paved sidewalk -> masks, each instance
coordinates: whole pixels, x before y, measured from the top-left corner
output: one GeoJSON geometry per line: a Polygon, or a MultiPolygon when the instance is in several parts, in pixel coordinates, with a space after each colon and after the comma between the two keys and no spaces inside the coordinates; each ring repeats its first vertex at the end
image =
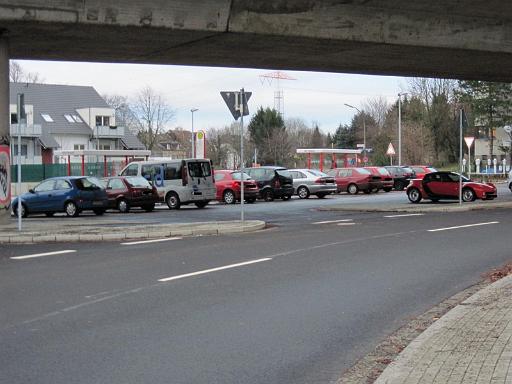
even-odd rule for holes
{"type": "Polygon", "coordinates": [[[478,210],[486,210],[495,209],[512,208],[512,201],[503,202],[485,201],[478,201],[460,204],[457,202],[450,202],[434,203],[427,201],[416,204],[406,202],[399,204],[393,204],[378,202],[373,203],[355,204],[336,205],[318,208],[318,210],[325,211],[350,211],[373,212],[404,212],[413,213],[436,212],[460,212],[478,210]]]}
{"type": "Polygon", "coordinates": [[[451,310],[419,336],[403,350],[395,361],[390,364],[374,384],[459,383],[467,384],[472,383],[512,383],[512,276],[508,276],[483,289],[451,310]]]}
{"type": "Polygon", "coordinates": [[[245,220],[243,227],[241,221],[204,222],[173,224],[144,224],[136,222],[129,223],[113,220],[94,223],[65,219],[60,220],[56,219],[53,223],[24,221],[22,231],[18,232],[16,224],[0,225],[0,243],[28,243],[51,242],[80,241],[104,241],[149,239],[176,236],[186,236],[215,235],[248,232],[259,230],[265,228],[266,222],[257,220],[245,220]]]}

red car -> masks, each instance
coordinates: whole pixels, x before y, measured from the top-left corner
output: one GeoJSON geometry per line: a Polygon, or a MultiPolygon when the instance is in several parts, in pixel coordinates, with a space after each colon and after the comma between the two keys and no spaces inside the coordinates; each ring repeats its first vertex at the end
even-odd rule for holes
{"type": "Polygon", "coordinates": [[[140,207],[148,212],[153,211],[156,203],[160,200],[156,187],[148,182],[144,177],[136,176],[121,176],[117,177],[104,178],[103,181],[106,186],[106,190],[108,198],[108,207],[114,209],[118,209],[121,213],[128,213],[131,207],[140,207]]]}
{"type": "Polygon", "coordinates": [[[381,187],[378,189],[381,189],[385,191],[385,192],[389,192],[393,189],[394,185],[394,180],[393,178],[386,168],[382,167],[370,166],[372,167],[363,167],[368,170],[373,174],[371,175],[380,177],[381,187]]]}
{"type": "MultiPolygon", "coordinates": [[[[434,202],[444,199],[459,199],[459,187],[460,183],[459,174],[452,172],[433,172],[425,175],[423,179],[415,179],[411,180],[406,192],[409,199],[412,203],[418,203],[423,199],[428,199],[434,202]]],[[[471,181],[462,175],[462,199],[466,202],[474,201],[476,199],[491,200],[497,197],[497,190],[493,183],[483,183],[471,181]]]]}
{"type": "MultiPolygon", "coordinates": [[[[228,204],[233,204],[241,199],[241,171],[223,170],[215,170],[214,176],[216,188],[216,197],[218,201],[222,201],[228,204]]],[[[244,173],[244,200],[249,203],[254,203],[258,197],[259,189],[256,182],[248,174],[244,173]]]]}
{"type": "Polygon", "coordinates": [[[350,194],[356,194],[361,190],[367,193],[371,193],[372,190],[380,188],[380,177],[372,175],[372,173],[366,169],[353,167],[355,168],[338,168],[332,169],[326,173],[334,177],[337,185],[337,189],[338,193],[347,191],[350,194]]]}
{"type": "Polygon", "coordinates": [[[409,167],[414,171],[415,174],[415,178],[419,179],[423,179],[426,174],[433,172],[437,172],[438,171],[434,168],[429,166],[419,165],[413,165],[409,167]]]}

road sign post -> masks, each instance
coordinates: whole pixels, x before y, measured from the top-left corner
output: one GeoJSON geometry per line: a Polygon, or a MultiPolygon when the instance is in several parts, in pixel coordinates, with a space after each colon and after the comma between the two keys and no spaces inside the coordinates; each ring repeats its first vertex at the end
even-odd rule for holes
{"type": "Polygon", "coordinates": [[[235,120],[241,117],[240,142],[240,161],[241,183],[241,215],[242,227],[244,224],[244,151],[244,127],[243,116],[249,115],[248,102],[253,92],[247,92],[242,88],[239,92],[237,91],[232,92],[226,91],[221,91],[220,93],[232,115],[235,120]]]}

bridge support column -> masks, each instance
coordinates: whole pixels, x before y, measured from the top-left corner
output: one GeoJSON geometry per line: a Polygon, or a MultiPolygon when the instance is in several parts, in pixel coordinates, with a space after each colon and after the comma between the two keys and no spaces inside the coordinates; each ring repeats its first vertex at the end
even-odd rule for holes
{"type": "Polygon", "coordinates": [[[9,60],[8,37],[0,32],[0,224],[6,224],[10,222],[11,188],[11,177],[10,172],[11,168],[10,153],[10,146],[9,148],[10,138],[9,85],[9,60]]]}

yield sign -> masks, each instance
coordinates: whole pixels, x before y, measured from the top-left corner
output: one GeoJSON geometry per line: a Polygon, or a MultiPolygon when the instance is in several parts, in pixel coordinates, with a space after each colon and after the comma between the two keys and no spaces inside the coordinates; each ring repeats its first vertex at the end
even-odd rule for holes
{"type": "Polygon", "coordinates": [[[396,154],[395,150],[392,144],[393,143],[389,143],[389,144],[386,154],[390,156],[396,154]]]}
{"type": "Polygon", "coordinates": [[[470,148],[475,139],[474,137],[464,137],[464,139],[466,143],[468,148],[470,148]]]}
{"type": "Polygon", "coordinates": [[[249,115],[249,111],[247,103],[252,95],[252,92],[243,92],[244,98],[243,102],[241,99],[241,92],[234,91],[232,92],[220,92],[220,93],[228,108],[232,114],[234,119],[237,120],[241,115],[241,111],[243,106],[243,115],[245,116],[249,115]]]}

